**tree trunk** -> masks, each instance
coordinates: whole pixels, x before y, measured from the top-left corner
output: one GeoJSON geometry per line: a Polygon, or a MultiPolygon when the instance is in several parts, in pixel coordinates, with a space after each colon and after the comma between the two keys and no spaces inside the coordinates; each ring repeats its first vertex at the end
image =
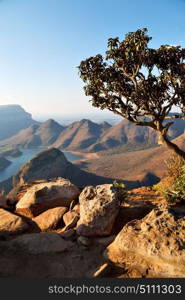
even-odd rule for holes
{"type": "Polygon", "coordinates": [[[159,137],[161,144],[164,144],[162,145],[166,146],[172,151],[185,160],[185,152],[178,147],[177,145],[170,141],[166,135],[167,134],[159,133],[159,137]]]}

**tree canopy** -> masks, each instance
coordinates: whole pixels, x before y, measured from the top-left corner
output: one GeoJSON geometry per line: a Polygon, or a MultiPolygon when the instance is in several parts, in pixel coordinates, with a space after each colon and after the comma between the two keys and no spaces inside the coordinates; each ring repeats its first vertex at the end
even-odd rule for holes
{"type": "Polygon", "coordinates": [[[127,119],[137,125],[148,126],[159,133],[159,140],[182,157],[185,158],[185,152],[179,148],[176,144],[169,140],[167,133],[170,127],[173,123],[172,118],[179,118],[185,120],[185,50],[180,46],[161,45],[158,49],[149,48],[149,43],[151,38],[147,33],[147,28],[140,29],[135,32],[131,32],[125,35],[125,39],[121,41],[117,38],[110,38],[108,41],[108,47],[105,57],[99,54],[82,61],[78,67],[80,76],[85,83],[84,89],[87,96],[91,96],[92,105],[101,109],[106,109],[127,119]],[[179,107],[180,114],[169,114],[174,106],[179,107]]]}

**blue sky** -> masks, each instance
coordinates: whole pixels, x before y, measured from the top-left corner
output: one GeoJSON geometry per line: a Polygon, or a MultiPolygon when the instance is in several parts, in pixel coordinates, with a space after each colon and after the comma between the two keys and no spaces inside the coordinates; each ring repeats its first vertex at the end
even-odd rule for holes
{"type": "Polygon", "coordinates": [[[146,27],[153,38],[151,46],[155,48],[163,44],[180,44],[185,48],[185,0],[77,0],[1,0],[0,6],[0,104],[7,104],[16,103],[20,104],[35,117],[46,116],[62,116],[80,114],[88,117],[94,113],[101,117],[102,112],[97,109],[92,108],[82,89],[83,84],[78,75],[77,67],[81,60],[98,53],[105,53],[108,37],[124,37],[124,33],[146,27]]]}

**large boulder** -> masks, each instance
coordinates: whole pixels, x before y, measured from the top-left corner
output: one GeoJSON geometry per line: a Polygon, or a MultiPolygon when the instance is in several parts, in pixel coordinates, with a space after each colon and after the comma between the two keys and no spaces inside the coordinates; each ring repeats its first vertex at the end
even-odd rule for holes
{"type": "Polygon", "coordinates": [[[62,219],[64,214],[67,212],[67,207],[55,207],[57,208],[53,208],[46,211],[36,217],[32,219],[38,226],[41,230],[42,231],[46,231],[50,230],[55,229],[62,223],[63,219],[62,219]]]}
{"type": "Polygon", "coordinates": [[[17,234],[25,232],[29,227],[29,226],[21,217],[14,214],[4,209],[0,209],[0,233],[3,234],[7,234],[5,233],[12,234],[17,234]]]}
{"type": "Polygon", "coordinates": [[[9,242],[9,247],[15,250],[15,249],[19,249],[19,251],[23,251],[32,254],[38,254],[62,252],[68,250],[70,250],[73,245],[73,243],[69,241],[65,241],[59,234],[55,233],[31,233],[29,234],[25,234],[16,238],[9,242]]]}
{"type": "Polygon", "coordinates": [[[134,220],[128,223],[117,236],[113,243],[106,249],[105,254],[108,260],[119,266],[123,267],[133,274],[136,274],[141,277],[185,277],[185,211],[179,208],[165,207],[157,207],[141,220],[134,220]]]}
{"type": "Polygon", "coordinates": [[[27,190],[23,195],[18,202],[16,206],[16,211],[21,214],[30,217],[34,217],[38,215],[48,209],[53,208],[58,206],[69,207],[72,201],[77,199],[80,193],[79,189],[73,184],[69,180],[61,178],[59,178],[54,181],[46,182],[35,184],[27,189],[27,190]]]}
{"type": "Polygon", "coordinates": [[[100,185],[95,187],[91,186],[86,187],[82,192],[79,197],[80,203],[80,219],[77,225],[77,234],[84,236],[103,236],[110,235],[117,215],[119,211],[119,193],[115,187],[111,184],[100,185]]]}

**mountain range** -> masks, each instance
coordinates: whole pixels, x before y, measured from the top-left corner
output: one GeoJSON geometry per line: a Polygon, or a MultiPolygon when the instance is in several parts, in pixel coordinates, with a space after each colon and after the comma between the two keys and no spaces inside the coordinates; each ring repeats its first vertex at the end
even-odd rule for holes
{"type": "MultiPolygon", "coordinates": [[[[28,127],[22,129],[15,134],[8,138],[1,140],[0,145],[2,150],[12,146],[17,149],[20,147],[29,148],[40,146],[47,148],[57,148],[62,151],[84,152],[83,156],[89,154],[88,159],[75,161],[76,166],[85,171],[83,174],[78,172],[73,168],[73,172],[77,172],[76,178],[80,175],[81,180],[85,181],[88,171],[88,182],[97,182],[97,177],[109,180],[111,178],[127,182],[131,186],[139,186],[143,184],[150,185],[158,181],[165,176],[166,168],[165,162],[170,156],[170,152],[167,148],[157,145],[157,137],[156,132],[147,127],[137,126],[124,119],[115,125],[111,125],[107,122],[103,122],[99,124],[87,119],[82,119],[66,126],[63,126],[55,121],[50,119],[45,122],[41,123],[32,120],[31,116],[23,110],[22,114],[26,114],[25,119],[30,123],[28,127]],[[96,151],[96,160],[90,155],[96,151]]],[[[169,135],[172,140],[185,150],[185,122],[176,118],[169,131],[169,135]]],[[[13,128],[13,117],[6,117],[9,121],[9,126],[13,128]]],[[[3,186],[9,186],[9,181],[3,183],[3,186]]],[[[23,121],[22,127],[27,125],[23,121]]],[[[20,113],[20,107],[16,107],[20,113]]],[[[13,110],[8,107],[12,114],[13,110]]],[[[7,131],[3,128],[2,132],[7,131]]],[[[18,130],[18,126],[14,129],[18,130]]],[[[4,165],[4,162],[0,162],[4,165]]]]}
{"type": "MultiPolygon", "coordinates": [[[[39,146],[49,146],[68,151],[77,151],[94,152],[111,149],[122,146],[132,149],[136,149],[139,147],[144,148],[153,146],[157,144],[157,133],[147,127],[137,126],[124,119],[116,125],[112,126],[109,123],[105,122],[98,124],[87,119],[83,119],[80,121],[74,122],[67,126],[63,126],[51,119],[41,124],[35,123],[25,129],[20,130],[17,134],[1,141],[0,145],[12,145],[27,148],[39,146]]],[[[185,122],[181,120],[176,119],[169,131],[170,138],[173,139],[181,135],[185,130],[185,122]]]]}

